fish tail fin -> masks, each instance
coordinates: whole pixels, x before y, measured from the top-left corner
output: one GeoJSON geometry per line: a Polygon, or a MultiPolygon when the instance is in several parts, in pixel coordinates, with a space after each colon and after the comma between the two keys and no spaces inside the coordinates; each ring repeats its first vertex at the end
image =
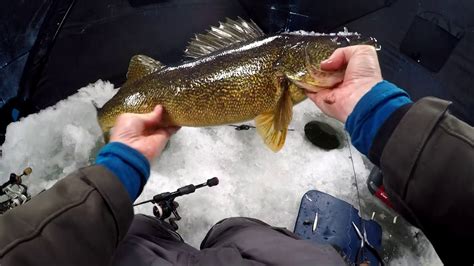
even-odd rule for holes
{"type": "Polygon", "coordinates": [[[277,152],[282,148],[285,142],[289,124],[291,120],[292,116],[292,109],[293,103],[290,95],[289,90],[285,89],[275,111],[268,112],[261,114],[255,118],[256,125],[257,131],[262,138],[263,138],[264,142],[272,151],[277,152]]]}

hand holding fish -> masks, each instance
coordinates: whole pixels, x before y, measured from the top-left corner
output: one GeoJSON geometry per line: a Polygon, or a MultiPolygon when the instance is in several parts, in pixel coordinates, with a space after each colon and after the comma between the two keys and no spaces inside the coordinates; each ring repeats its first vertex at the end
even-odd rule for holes
{"type": "Polygon", "coordinates": [[[168,127],[162,123],[164,111],[163,106],[157,105],[152,112],[144,114],[138,114],[126,113],[119,116],[113,129],[110,140],[112,142],[120,142],[136,150],[142,154],[151,162],[156,157],[160,155],[171,135],[173,135],[180,127],[168,127]]]}
{"type": "Polygon", "coordinates": [[[344,123],[359,100],[375,85],[382,80],[381,72],[375,48],[368,45],[359,45],[336,49],[329,58],[321,63],[321,69],[327,71],[333,71],[338,70],[347,66],[343,81],[338,85],[333,88],[323,90],[316,93],[311,92],[307,92],[307,96],[326,114],[344,123]]]}

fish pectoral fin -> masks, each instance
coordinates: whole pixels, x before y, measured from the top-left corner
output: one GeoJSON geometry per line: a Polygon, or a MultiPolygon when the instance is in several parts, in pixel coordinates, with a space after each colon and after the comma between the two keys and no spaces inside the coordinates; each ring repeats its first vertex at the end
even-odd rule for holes
{"type": "Polygon", "coordinates": [[[293,102],[290,93],[288,79],[281,77],[279,80],[280,87],[283,91],[276,108],[274,112],[275,115],[274,124],[276,130],[287,130],[288,126],[291,121],[292,117],[292,112],[293,102]]]}
{"type": "Polygon", "coordinates": [[[185,51],[185,56],[195,59],[207,55],[211,53],[228,47],[236,43],[253,40],[265,35],[263,32],[252,20],[246,21],[239,17],[235,20],[227,18],[225,22],[220,22],[218,27],[213,27],[204,34],[196,34],[194,38],[189,43],[185,51]]]}
{"type": "Polygon", "coordinates": [[[136,55],[131,58],[128,69],[127,76],[127,82],[130,82],[139,79],[160,69],[164,67],[164,65],[160,62],[149,57],[144,55],[136,55]]]}
{"type": "Polygon", "coordinates": [[[292,118],[292,112],[293,102],[292,102],[289,90],[285,88],[276,108],[274,111],[261,114],[255,118],[256,125],[257,131],[262,138],[263,138],[264,142],[272,151],[277,152],[282,148],[285,142],[289,124],[292,118]]]}
{"type": "Polygon", "coordinates": [[[272,151],[277,152],[282,148],[285,142],[287,131],[287,129],[281,130],[276,130],[274,126],[274,121],[275,115],[273,112],[263,113],[255,118],[256,126],[259,135],[263,138],[264,142],[272,151]]]}

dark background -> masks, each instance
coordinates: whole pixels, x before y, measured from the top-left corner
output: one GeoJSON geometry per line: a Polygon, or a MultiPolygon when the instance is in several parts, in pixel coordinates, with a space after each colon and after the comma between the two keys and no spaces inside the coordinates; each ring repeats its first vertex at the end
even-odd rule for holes
{"type": "Polygon", "coordinates": [[[183,50],[192,36],[229,17],[252,18],[267,34],[288,30],[311,30],[325,32],[341,30],[344,26],[351,30],[377,38],[382,47],[379,55],[384,78],[397,84],[408,91],[414,100],[430,95],[453,101],[452,112],[470,125],[474,125],[474,45],[474,2],[467,0],[444,1],[440,0],[336,0],[326,1],[304,0],[144,0],[32,0],[28,1],[6,0],[0,3],[0,141],[2,144],[6,126],[13,121],[52,105],[74,93],[80,88],[99,79],[108,80],[118,86],[124,82],[129,60],[135,54],[146,54],[166,64],[175,64],[182,60],[183,50]]]}

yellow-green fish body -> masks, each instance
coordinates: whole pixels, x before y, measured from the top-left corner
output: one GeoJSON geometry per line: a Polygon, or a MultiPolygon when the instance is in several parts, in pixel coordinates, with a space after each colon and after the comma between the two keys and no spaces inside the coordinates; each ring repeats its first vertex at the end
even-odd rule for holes
{"type": "Polygon", "coordinates": [[[283,146],[288,125],[291,119],[293,105],[305,99],[304,89],[317,90],[322,87],[332,86],[342,80],[343,72],[329,73],[319,71],[319,62],[327,58],[344,42],[363,43],[361,36],[354,34],[341,34],[337,35],[290,33],[265,36],[253,22],[240,21],[229,20],[218,28],[212,28],[207,35],[197,35],[186,51],[188,56],[197,59],[172,67],[164,67],[157,61],[145,56],[140,55],[132,58],[127,76],[128,80],[114,97],[99,110],[99,122],[104,132],[108,131],[113,125],[117,116],[125,112],[142,113],[150,112],[158,104],[163,105],[167,113],[167,119],[170,124],[182,126],[210,126],[241,122],[255,119],[258,131],[266,143],[272,150],[277,151],[283,146]]]}

